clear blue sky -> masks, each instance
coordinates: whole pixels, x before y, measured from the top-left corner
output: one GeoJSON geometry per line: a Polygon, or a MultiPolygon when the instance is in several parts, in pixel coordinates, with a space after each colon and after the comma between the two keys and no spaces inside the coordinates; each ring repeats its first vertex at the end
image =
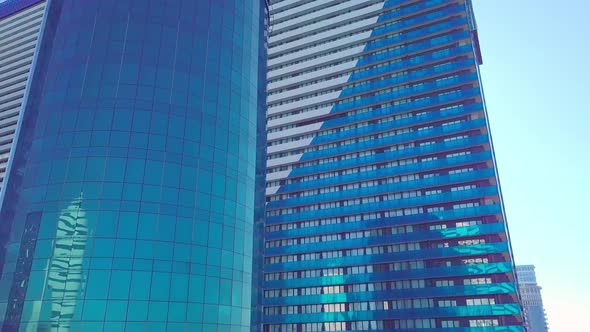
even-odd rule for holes
{"type": "Polygon", "coordinates": [[[482,77],[509,226],[512,238],[516,264],[536,264],[538,281],[541,285],[551,332],[590,331],[588,320],[590,313],[590,25],[590,0],[545,1],[533,0],[473,0],[483,57],[482,77]]]}

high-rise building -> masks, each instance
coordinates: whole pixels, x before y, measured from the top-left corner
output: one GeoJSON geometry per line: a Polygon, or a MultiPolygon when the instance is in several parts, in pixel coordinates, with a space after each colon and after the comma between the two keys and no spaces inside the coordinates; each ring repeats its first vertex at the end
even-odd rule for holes
{"type": "Polygon", "coordinates": [[[2,185],[18,120],[24,97],[25,89],[28,81],[34,53],[37,43],[45,7],[45,1],[0,1],[0,192],[2,189],[2,185]]]}
{"type": "Polygon", "coordinates": [[[267,116],[267,189],[261,330],[268,332],[433,330],[444,331],[524,331],[509,240],[482,91],[478,66],[482,63],[471,3],[464,0],[273,0],[270,7],[271,31],[269,42],[267,116]]]}
{"type": "Polygon", "coordinates": [[[516,267],[517,278],[518,277],[519,290],[521,298],[525,320],[525,324],[527,328],[527,332],[548,332],[548,327],[547,320],[541,294],[541,288],[537,283],[535,269],[535,265],[520,265],[516,267]]]}
{"type": "MultiPolygon", "coordinates": [[[[14,136],[0,203],[0,323],[3,331],[250,331],[253,266],[253,230],[257,213],[264,204],[264,167],[257,167],[256,159],[265,153],[264,128],[266,54],[264,37],[267,8],[263,0],[175,0],[50,0],[46,1],[12,0],[0,2],[0,130],[14,136]]],[[[10,138],[0,142],[3,154],[7,153],[10,138]]]]}

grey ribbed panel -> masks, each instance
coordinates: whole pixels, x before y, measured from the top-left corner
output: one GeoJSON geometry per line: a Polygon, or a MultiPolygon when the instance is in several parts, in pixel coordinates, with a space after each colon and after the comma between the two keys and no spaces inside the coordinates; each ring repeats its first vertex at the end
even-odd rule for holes
{"type": "Polygon", "coordinates": [[[21,108],[26,86],[28,80],[45,7],[45,1],[0,20],[0,191],[3,187],[3,182],[10,152],[14,138],[16,126],[21,108]]]}

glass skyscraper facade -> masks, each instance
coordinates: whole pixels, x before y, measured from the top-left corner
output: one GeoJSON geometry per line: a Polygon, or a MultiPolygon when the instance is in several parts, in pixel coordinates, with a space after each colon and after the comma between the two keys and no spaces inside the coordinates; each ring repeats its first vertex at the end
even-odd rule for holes
{"type": "Polygon", "coordinates": [[[270,7],[271,29],[268,62],[267,158],[266,209],[261,330],[268,332],[433,330],[440,331],[524,331],[511,251],[478,69],[482,62],[470,0],[347,0],[341,1],[273,0],[270,7]]]}
{"type": "MultiPolygon", "coordinates": [[[[170,0],[49,0],[43,12],[38,43],[31,64],[31,77],[23,95],[22,108],[2,193],[0,240],[0,310],[2,331],[250,331],[253,263],[253,228],[264,199],[264,167],[257,167],[256,159],[264,154],[264,143],[256,139],[264,134],[265,55],[264,40],[266,5],[263,0],[170,0]]],[[[34,7],[38,1],[12,0],[0,3],[0,10],[16,15],[34,7]]],[[[38,16],[24,20],[22,28],[38,16]]],[[[0,33],[4,32],[4,21],[0,21],[0,33]]]]}
{"type": "Polygon", "coordinates": [[[537,283],[535,269],[535,265],[518,265],[516,268],[517,278],[518,276],[519,291],[521,297],[527,332],[546,332],[549,330],[541,293],[541,288],[537,283]]]}

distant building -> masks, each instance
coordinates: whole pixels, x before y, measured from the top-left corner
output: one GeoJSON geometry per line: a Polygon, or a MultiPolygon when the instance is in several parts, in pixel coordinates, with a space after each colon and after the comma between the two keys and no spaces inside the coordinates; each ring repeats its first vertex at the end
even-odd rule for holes
{"type": "Polygon", "coordinates": [[[525,322],[528,332],[548,332],[548,326],[545,312],[542,301],[541,292],[541,287],[539,287],[536,280],[535,267],[534,265],[523,265],[521,266],[517,266],[517,274],[519,282],[519,290],[522,298],[522,302],[525,315],[525,322]]]}

